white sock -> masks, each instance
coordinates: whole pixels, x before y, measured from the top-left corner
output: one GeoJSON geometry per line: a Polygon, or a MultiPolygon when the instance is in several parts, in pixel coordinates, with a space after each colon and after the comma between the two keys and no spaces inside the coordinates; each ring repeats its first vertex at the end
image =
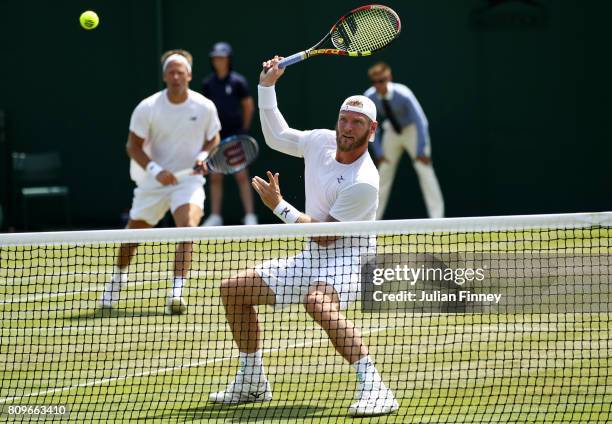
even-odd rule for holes
{"type": "Polygon", "coordinates": [[[127,283],[128,281],[128,268],[123,268],[115,267],[111,280],[111,283],[118,289],[122,283],[127,283]]]}
{"type": "Polygon", "coordinates": [[[172,294],[173,297],[182,297],[182,289],[187,279],[183,277],[177,277],[174,277],[174,280],[172,294]]]}
{"type": "Polygon", "coordinates": [[[371,389],[373,385],[377,385],[382,382],[381,377],[376,368],[370,356],[366,356],[352,364],[357,374],[358,380],[366,385],[366,389],[371,389]]]}
{"type": "Polygon", "coordinates": [[[245,379],[251,382],[258,382],[264,380],[265,376],[263,364],[263,355],[262,350],[258,350],[258,351],[251,353],[240,352],[239,356],[240,366],[240,370],[243,374],[245,379]]]}

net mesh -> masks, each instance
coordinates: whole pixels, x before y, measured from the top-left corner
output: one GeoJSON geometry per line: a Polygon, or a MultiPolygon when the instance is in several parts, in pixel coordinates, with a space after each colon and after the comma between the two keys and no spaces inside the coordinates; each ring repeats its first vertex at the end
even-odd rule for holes
{"type": "MultiPolygon", "coordinates": [[[[611,263],[612,214],[576,215],[268,226],[0,235],[0,359],[1,363],[0,406],[3,422],[33,417],[72,422],[138,420],[146,421],[263,422],[338,422],[356,411],[350,408],[365,390],[383,392],[381,384],[362,387],[364,376],[337,352],[358,346],[352,357],[363,358],[365,345],[374,365],[367,369],[373,379],[375,369],[400,408],[387,414],[363,421],[409,423],[574,422],[607,423],[612,419],[611,263]],[[276,289],[276,306],[258,306],[263,368],[242,362],[228,322],[228,310],[234,307],[233,319],[245,323],[247,314],[234,312],[252,301],[247,295],[232,296],[232,277],[245,270],[258,269],[276,289]],[[179,242],[194,242],[190,276],[181,294],[188,305],[184,315],[167,314],[167,299],[172,294],[175,245],[179,242]],[[124,242],[140,243],[112,309],[99,306],[114,270],[119,246],[124,242]],[[264,402],[229,404],[211,402],[210,394],[225,390],[240,370],[250,382],[244,393],[264,402]],[[337,315],[335,297],[297,294],[288,288],[304,281],[324,283],[338,289],[342,315],[337,315]],[[337,329],[348,322],[357,328],[362,338],[337,329]],[[324,249],[312,239],[332,235],[324,249]],[[289,280],[284,288],[269,279],[289,280]],[[271,384],[271,401],[268,396],[264,378],[271,384]],[[326,323],[318,311],[331,312],[326,323]]],[[[242,336],[253,339],[255,334],[243,329],[242,336]]]]}
{"type": "Polygon", "coordinates": [[[391,10],[385,7],[374,7],[359,10],[349,15],[340,23],[335,28],[332,32],[332,42],[336,48],[351,52],[373,52],[383,48],[396,38],[399,34],[400,30],[400,24],[399,17],[391,10]]]}

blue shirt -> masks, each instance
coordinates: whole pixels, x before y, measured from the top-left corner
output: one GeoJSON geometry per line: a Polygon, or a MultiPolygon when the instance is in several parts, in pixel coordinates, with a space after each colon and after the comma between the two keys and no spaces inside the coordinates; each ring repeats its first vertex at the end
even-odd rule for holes
{"type": "MultiPolygon", "coordinates": [[[[428,127],[428,121],[418,101],[410,89],[406,86],[402,84],[392,82],[388,82],[388,91],[386,96],[389,101],[390,107],[402,128],[412,125],[416,125],[417,139],[417,156],[425,156],[426,148],[429,142],[428,127]]],[[[386,118],[380,95],[376,91],[374,87],[371,87],[363,94],[372,100],[376,106],[379,124],[376,134],[373,148],[377,158],[383,155],[381,143],[382,133],[382,126],[380,125],[386,118]]]]}
{"type": "Polygon", "coordinates": [[[247,80],[241,74],[231,71],[225,79],[219,79],[215,73],[208,75],[202,82],[202,94],[206,97],[213,101],[217,109],[222,128],[220,132],[221,138],[244,132],[243,123],[243,115],[241,101],[250,96],[247,80]]]}

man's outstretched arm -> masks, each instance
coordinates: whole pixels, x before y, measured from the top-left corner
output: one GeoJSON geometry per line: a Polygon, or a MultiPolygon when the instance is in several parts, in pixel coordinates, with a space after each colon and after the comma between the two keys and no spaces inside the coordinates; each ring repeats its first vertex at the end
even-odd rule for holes
{"type": "Polygon", "coordinates": [[[277,65],[280,59],[278,56],[273,59],[264,62],[260,78],[258,89],[258,104],[262,130],[266,143],[272,148],[283,153],[298,157],[303,157],[300,141],[303,132],[290,128],[278,108],[275,90],[275,83],[280,77],[284,73],[284,69],[279,69],[277,65]]]}

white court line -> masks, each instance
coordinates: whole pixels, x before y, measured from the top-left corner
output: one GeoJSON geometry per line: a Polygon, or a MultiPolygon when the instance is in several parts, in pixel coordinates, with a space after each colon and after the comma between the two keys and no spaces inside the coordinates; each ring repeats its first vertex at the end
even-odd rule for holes
{"type": "MultiPolygon", "coordinates": [[[[110,336],[117,335],[116,333],[108,333],[108,326],[67,326],[63,327],[18,327],[0,328],[0,336],[9,337],[20,337],[33,336],[41,334],[58,333],[81,332],[95,332],[102,335],[106,335],[110,336]]],[[[219,331],[219,328],[214,328],[210,325],[192,324],[181,327],[181,331],[190,332],[198,332],[202,333],[215,332],[219,331]]],[[[160,332],[176,332],[175,328],[171,326],[167,326],[160,332]]],[[[320,327],[306,328],[304,329],[307,330],[319,329],[320,327]]]]}
{"type": "MultiPolygon", "coordinates": [[[[12,336],[27,336],[48,333],[87,332],[100,332],[106,335],[114,335],[112,334],[104,333],[105,326],[67,326],[65,327],[28,327],[0,328],[0,335],[10,334],[12,336]]],[[[470,335],[501,331],[505,332],[548,331],[558,331],[556,323],[548,323],[544,325],[536,325],[524,323],[515,323],[513,324],[502,324],[488,325],[484,324],[478,325],[478,331],[468,332],[463,331],[459,334],[470,334],[470,335]]],[[[195,324],[188,324],[180,329],[189,332],[203,332],[218,331],[218,328],[213,328],[209,325],[195,324]]],[[[458,326],[447,326],[433,325],[426,328],[434,328],[442,331],[451,329],[456,330],[458,326]]],[[[309,326],[302,329],[306,331],[316,331],[322,328],[318,326],[309,326]]],[[[415,336],[433,336],[437,337],[444,334],[418,334],[415,336]]],[[[167,332],[176,330],[170,326],[162,330],[167,332]]],[[[404,327],[388,327],[386,329],[401,329],[404,327]]],[[[361,326],[361,328],[367,330],[367,326],[361,326]]],[[[453,332],[451,335],[458,334],[453,332]]],[[[375,329],[381,328],[377,326],[375,329]]]]}
{"type": "MultiPolygon", "coordinates": [[[[97,285],[99,286],[84,288],[77,291],[53,293],[40,294],[32,295],[32,294],[21,297],[8,299],[4,300],[0,300],[0,305],[16,303],[25,303],[35,301],[51,299],[61,297],[66,297],[83,293],[101,291],[104,287],[104,285],[97,285]]],[[[145,281],[140,281],[131,283],[129,282],[124,286],[123,290],[133,287],[137,287],[142,286],[156,282],[157,280],[152,279],[145,281]]]]}
{"type": "Polygon", "coordinates": [[[78,332],[84,332],[93,331],[97,329],[101,329],[104,327],[86,326],[68,326],[66,327],[28,327],[6,328],[0,328],[0,335],[5,335],[5,333],[9,333],[10,335],[4,337],[20,337],[33,336],[37,334],[59,333],[78,332]],[[17,334],[10,334],[15,333],[17,334]]]}
{"type": "MultiPolygon", "coordinates": [[[[14,285],[15,283],[34,282],[38,279],[44,278],[65,277],[77,275],[98,275],[102,274],[111,276],[112,270],[104,269],[100,271],[94,268],[87,271],[77,272],[73,271],[55,272],[52,274],[46,274],[15,277],[10,277],[0,278],[0,285],[14,285]]],[[[213,276],[217,273],[221,273],[224,271],[208,270],[191,270],[189,276],[192,278],[209,278],[211,273],[213,276]]],[[[144,275],[144,274],[161,277],[167,277],[173,272],[170,270],[168,271],[138,271],[130,273],[130,275],[144,275]]]]}
{"type": "MultiPolygon", "coordinates": [[[[0,305],[5,304],[20,303],[24,303],[61,297],[67,297],[73,295],[77,295],[81,293],[103,290],[104,286],[98,286],[96,287],[85,288],[77,291],[55,293],[45,294],[28,295],[21,297],[17,298],[13,298],[5,300],[0,300],[0,305]]],[[[130,287],[135,287],[146,284],[144,282],[136,282],[127,286],[130,287]]]]}
{"type": "MultiPolygon", "coordinates": [[[[6,304],[19,303],[24,303],[61,297],[67,297],[73,295],[77,295],[81,293],[103,290],[103,286],[99,286],[97,287],[89,288],[85,288],[79,291],[65,292],[46,294],[40,294],[32,295],[32,294],[17,298],[12,298],[5,300],[0,300],[0,305],[6,304]]],[[[141,284],[145,284],[143,283],[136,283],[133,285],[141,284]]]]}
{"type": "MultiPolygon", "coordinates": [[[[21,399],[46,395],[54,393],[60,393],[80,388],[90,387],[103,384],[134,378],[144,377],[153,375],[164,374],[168,372],[202,366],[238,358],[237,354],[228,357],[212,359],[182,365],[174,367],[161,368],[154,370],[115,377],[102,379],[65,387],[50,389],[12,397],[0,398],[0,405],[9,402],[21,399]]],[[[319,344],[328,343],[330,339],[320,339],[316,341],[300,343],[283,347],[267,349],[263,349],[264,353],[271,353],[296,348],[311,347],[319,344]]],[[[369,331],[365,331],[361,333],[364,335],[374,334],[396,327],[384,327],[369,331]]]]}
{"type": "MultiPolygon", "coordinates": [[[[61,297],[66,297],[86,292],[98,291],[102,290],[104,286],[99,286],[95,287],[85,288],[81,290],[68,292],[33,294],[15,298],[0,300],[0,305],[16,303],[25,303],[35,301],[51,299],[61,297]]],[[[166,272],[161,272],[145,273],[149,278],[134,283],[128,282],[125,288],[142,286],[159,281],[164,278],[168,279],[172,271],[168,271],[166,272]]],[[[208,278],[210,271],[192,271],[190,277],[195,279],[208,278]],[[204,277],[202,277],[201,273],[204,273],[204,277]]],[[[29,277],[16,277],[16,278],[32,280],[37,278],[40,276],[33,276],[29,277]]],[[[0,281],[0,284],[6,284],[6,282],[0,281]]],[[[68,275],[73,275],[73,273],[69,273],[68,275]]],[[[70,283],[74,285],[79,283],[70,283]]],[[[80,283],[84,285],[89,283],[80,283]]],[[[111,273],[103,273],[109,275],[111,273]]],[[[136,273],[137,275],[141,273],[136,273]]]]}

